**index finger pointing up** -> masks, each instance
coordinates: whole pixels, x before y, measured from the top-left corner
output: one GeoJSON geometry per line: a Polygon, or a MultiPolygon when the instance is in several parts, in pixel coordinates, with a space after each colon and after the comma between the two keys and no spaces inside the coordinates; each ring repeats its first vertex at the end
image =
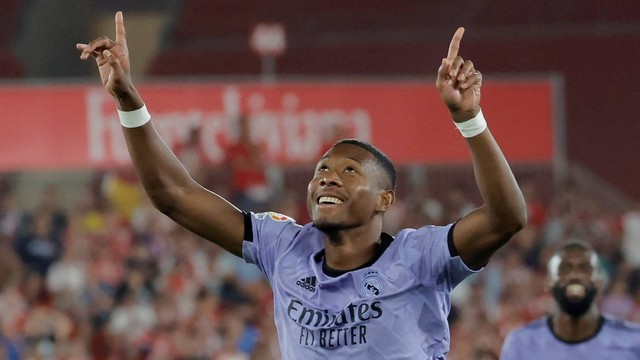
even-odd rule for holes
{"type": "Polygon", "coordinates": [[[124,24],[123,15],[121,11],[118,11],[115,16],[115,30],[116,34],[115,39],[116,43],[122,44],[126,44],[126,34],[124,24]]]}
{"type": "Polygon", "coordinates": [[[449,46],[447,57],[448,60],[454,60],[458,55],[461,40],[463,36],[465,30],[464,27],[459,27],[455,33],[453,37],[449,46]]]}

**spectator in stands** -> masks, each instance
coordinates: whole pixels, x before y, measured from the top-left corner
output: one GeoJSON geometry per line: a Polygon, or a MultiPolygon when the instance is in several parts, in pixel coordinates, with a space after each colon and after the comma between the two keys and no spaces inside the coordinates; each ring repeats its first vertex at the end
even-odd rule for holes
{"type": "Polygon", "coordinates": [[[204,158],[201,145],[201,131],[200,127],[192,127],[189,131],[188,135],[184,142],[180,144],[176,150],[176,155],[187,170],[195,180],[202,183],[206,180],[205,178],[206,172],[204,158]]]}
{"type": "Polygon", "coordinates": [[[0,198],[0,236],[6,236],[10,242],[13,242],[17,230],[24,216],[23,211],[18,207],[16,195],[14,192],[8,192],[1,197],[0,198]]]}
{"type": "Polygon", "coordinates": [[[462,183],[457,183],[452,186],[447,195],[446,202],[444,206],[446,210],[446,215],[449,217],[444,221],[448,222],[455,221],[460,218],[463,217],[471,212],[477,207],[469,198],[469,192],[466,185],[462,183]]]}
{"type": "MultiPolygon", "coordinates": [[[[59,185],[54,184],[48,184],[43,190],[39,202],[33,211],[34,217],[40,216],[43,217],[48,224],[48,231],[51,237],[55,239],[62,239],[67,228],[68,224],[68,220],[66,212],[61,202],[59,185]]],[[[27,213],[26,220],[27,226],[32,225],[30,216],[27,213]]]]}
{"type": "Polygon", "coordinates": [[[8,360],[21,360],[20,352],[21,354],[21,348],[20,344],[14,344],[11,340],[7,338],[0,332],[0,358],[8,360]]]}
{"type": "Polygon", "coordinates": [[[251,136],[251,125],[250,118],[246,116],[240,116],[236,122],[238,137],[225,149],[226,161],[230,170],[232,190],[231,201],[242,210],[251,211],[266,211],[271,194],[267,168],[263,154],[264,152],[260,144],[256,143],[251,136]]]}
{"type": "Polygon", "coordinates": [[[0,235],[0,291],[2,291],[8,287],[17,285],[21,279],[23,270],[22,263],[19,257],[13,249],[10,238],[7,236],[0,235]]]}
{"type": "Polygon", "coordinates": [[[527,204],[528,225],[538,228],[544,223],[547,211],[546,206],[540,198],[538,191],[538,187],[535,180],[530,178],[528,178],[519,181],[524,196],[527,204]]]}
{"type": "Polygon", "coordinates": [[[67,313],[66,313],[53,306],[54,297],[44,286],[39,289],[37,296],[36,301],[29,310],[26,317],[24,327],[25,340],[27,346],[27,350],[32,352],[40,358],[58,358],[60,350],[64,349],[71,339],[73,330],[73,322],[67,313]]]}
{"type": "Polygon", "coordinates": [[[595,250],[586,242],[574,240],[563,244],[548,262],[551,290],[556,306],[550,316],[541,318],[510,333],[505,340],[500,358],[504,360],[551,359],[615,359],[620,360],[640,358],[640,325],[622,322],[601,314],[595,300],[604,287],[605,276],[595,250]]]}
{"type": "Polygon", "coordinates": [[[47,185],[44,190],[37,206],[30,212],[24,214],[16,231],[14,245],[18,254],[28,269],[44,277],[52,263],[62,256],[62,248],[68,222],[66,212],[60,204],[59,191],[57,185],[47,185]]]}
{"type": "Polygon", "coordinates": [[[633,267],[640,269],[640,202],[636,203],[635,208],[625,213],[622,218],[623,238],[623,248],[626,259],[633,267]]]}
{"type": "Polygon", "coordinates": [[[250,213],[241,211],[216,194],[204,189],[192,179],[156,132],[142,99],[131,82],[129,59],[122,12],[116,14],[116,41],[103,37],[86,44],[78,44],[82,60],[95,57],[104,86],[116,100],[130,154],[145,189],[158,208],[178,223],[260,268],[267,275],[274,290],[276,313],[283,359],[341,355],[359,358],[385,358],[402,353],[405,358],[429,357],[442,358],[449,352],[449,331],[446,319],[450,304],[450,292],[462,280],[485,265],[493,254],[526,224],[526,211],[523,197],[507,162],[487,127],[480,110],[481,75],[469,60],[461,59],[458,52],[464,29],[458,28],[438,72],[436,87],[473,154],[475,174],[485,205],[468,213],[454,224],[401,230],[395,238],[382,232],[382,216],[394,202],[396,177],[394,166],[386,156],[372,145],[355,140],[338,141],[320,160],[308,188],[307,203],[314,222],[302,227],[286,216],[274,213],[250,213]]]}
{"type": "Polygon", "coordinates": [[[76,308],[82,305],[82,299],[86,286],[86,280],[88,268],[86,258],[78,246],[65,246],[63,256],[51,266],[47,275],[46,280],[47,287],[49,291],[63,299],[67,308],[76,308]]]}
{"type": "Polygon", "coordinates": [[[20,233],[16,240],[15,245],[18,254],[28,270],[35,272],[41,276],[46,277],[49,268],[62,254],[62,240],[52,218],[46,212],[38,212],[29,217],[28,223],[20,233]]]}

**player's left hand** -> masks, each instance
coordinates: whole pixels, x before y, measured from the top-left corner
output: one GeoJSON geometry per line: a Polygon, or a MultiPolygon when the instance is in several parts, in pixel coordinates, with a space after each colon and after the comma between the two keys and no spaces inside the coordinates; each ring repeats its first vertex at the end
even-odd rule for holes
{"type": "Polygon", "coordinates": [[[475,69],[473,63],[469,60],[465,60],[458,55],[461,40],[464,33],[464,28],[460,26],[455,33],[451,41],[448,52],[447,57],[442,59],[442,63],[438,70],[436,85],[441,97],[449,109],[455,122],[463,122],[476,116],[480,110],[480,92],[482,80],[482,76],[480,72],[475,69]]]}

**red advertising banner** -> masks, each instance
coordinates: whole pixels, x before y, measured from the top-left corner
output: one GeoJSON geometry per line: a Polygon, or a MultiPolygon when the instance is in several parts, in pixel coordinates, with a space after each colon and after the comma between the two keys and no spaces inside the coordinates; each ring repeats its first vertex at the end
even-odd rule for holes
{"type": "MultiPolygon", "coordinates": [[[[237,138],[236,124],[239,116],[248,116],[253,139],[263,144],[267,160],[283,165],[315,161],[337,137],[354,137],[369,141],[383,150],[398,164],[468,162],[470,158],[464,141],[455,128],[432,82],[405,82],[351,82],[285,83],[270,85],[244,83],[166,84],[138,86],[153,117],[153,121],[164,140],[174,149],[185,143],[192,129],[199,129],[200,150],[206,161],[214,165],[224,161],[225,147],[237,138]]],[[[0,117],[2,124],[0,135],[0,171],[35,169],[91,168],[122,166],[130,163],[113,100],[101,87],[73,85],[42,85],[38,86],[0,86],[0,117]]],[[[484,82],[482,103],[483,111],[491,129],[509,160],[513,162],[547,162],[553,159],[555,152],[553,120],[552,85],[550,81],[524,81],[520,82],[484,82]]]]}

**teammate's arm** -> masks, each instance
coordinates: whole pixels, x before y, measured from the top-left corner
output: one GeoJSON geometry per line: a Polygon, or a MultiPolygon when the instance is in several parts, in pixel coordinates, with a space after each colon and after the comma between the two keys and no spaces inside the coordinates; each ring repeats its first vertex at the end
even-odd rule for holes
{"type": "MultiPolygon", "coordinates": [[[[467,265],[473,268],[479,268],[486,264],[493,253],[503,245],[526,224],[526,208],[524,198],[509,166],[497,143],[488,128],[478,135],[465,139],[472,155],[475,176],[484,204],[458,221],[454,229],[453,238],[455,249],[467,265]]],[[[458,56],[458,52],[464,29],[460,27],[454,35],[450,45],[447,57],[443,59],[437,75],[436,85],[455,122],[460,123],[473,118],[480,113],[480,94],[482,79],[481,73],[475,69],[473,63],[458,56]]]]}
{"type": "MultiPolygon", "coordinates": [[[[183,226],[206,239],[212,241],[234,254],[241,257],[244,232],[244,217],[241,211],[216,194],[205,189],[193,180],[180,162],[156,131],[151,122],[147,122],[144,126],[133,128],[123,128],[128,150],[141,182],[156,208],[183,226]]],[[[91,56],[95,58],[103,85],[115,99],[118,109],[122,111],[132,111],[140,109],[144,104],[132,82],[130,72],[130,64],[122,12],[118,12],[115,17],[116,33],[115,42],[105,37],[99,38],[87,44],[76,44],[81,53],[81,59],[86,60],[91,56]]]]}

